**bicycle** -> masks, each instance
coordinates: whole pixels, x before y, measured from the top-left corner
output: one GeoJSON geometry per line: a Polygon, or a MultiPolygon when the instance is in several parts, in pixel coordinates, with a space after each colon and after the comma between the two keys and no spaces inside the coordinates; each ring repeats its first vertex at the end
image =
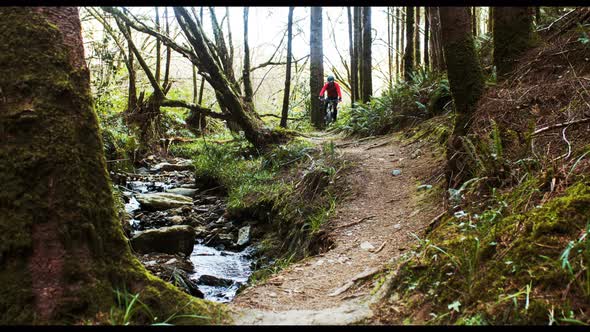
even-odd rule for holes
{"type": "Polygon", "coordinates": [[[324,120],[325,120],[325,125],[327,126],[331,123],[335,121],[334,116],[335,110],[337,106],[338,100],[339,99],[327,99],[323,97],[320,97],[320,99],[323,103],[327,102],[329,103],[327,109],[326,107],[326,112],[324,120]]]}

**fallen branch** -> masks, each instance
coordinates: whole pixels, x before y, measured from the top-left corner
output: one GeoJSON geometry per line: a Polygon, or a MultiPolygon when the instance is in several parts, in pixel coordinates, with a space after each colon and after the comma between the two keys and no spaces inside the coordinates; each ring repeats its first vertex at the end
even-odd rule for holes
{"type": "Polygon", "coordinates": [[[383,146],[384,146],[390,143],[389,139],[388,141],[383,142],[378,144],[367,147],[365,150],[368,150],[376,148],[383,146]]]}
{"type": "Polygon", "coordinates": [[[337,296],[345,292],[353,286],[356,282],[370,277],[384,270],[382,269],[384,268],[380,267],[379,268],[375,268],[371,270],[366,271],[359,274],[354,277],[349,281],[342,286],[336,289],[328,295],[328,296],[332,297],[337,296]]]}
{"type": "Polygon", "coordinates": [[[586,119],[575,120],[557,124],[544,127],[539,129],[534,132],[533,132],[532,136],[534,136],[546,131],[547,131],[572,125],[590,122],[590,118],[584,118],[586,119]]]}
{"type": "Polygon", "coordinates": [[[337,229],[344,228],[359,224],[365,221],[373,218],[377,216],[376,215],[372,215],[372,216],[365,217],[357,221],[349,223],[344,225],[338,226],[333,228],[334,230],[337,229]]]}
{"type": "MultiPolygon", "coordinates": [[[[280,119],[281,119],[281,116],[279,115],[268,113],[266,114],[261,114],[258,116],[263,117],[274,117],[280,119]]],[[[305,117],[296,118],[292,118],[288,117],[287,119],[293,121],[299,121],[304,119],[305,117]]]]}
{"type": "Polygon", "coordinates": [[[375,252],[375,254],[380,252],[385,246],[387,242],[388,241],[384,241],[382,244],[377,250],[373,251],[374,254],[375,252]]]}

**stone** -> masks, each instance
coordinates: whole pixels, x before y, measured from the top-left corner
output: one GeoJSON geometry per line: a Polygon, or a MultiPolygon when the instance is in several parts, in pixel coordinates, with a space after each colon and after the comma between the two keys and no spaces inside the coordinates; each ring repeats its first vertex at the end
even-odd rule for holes
{"type": "Polygon", "coordinates": [[[186,205],[192,205],[193,203],[192,198],[186,196],[170,193],[151,193],[149,194],[137,194],[136,197],[137,200],[140,204],[143,209],[152,211],[163,210],[180,207],[186,205]]]}
{"type": "Polygon", "coordinates": [[[194,229],[190,226],[184,225],[165,227],[139,232],[131,239],[131,245],[136,252],[141,253],[147,253],[154,252],[174,254],[181,253],[188,257],[192,253],[195,242],[195,236],[194,229]]]}
{"type": "Polygon", "coordinates": [[[186,184],[182,184],[181,183],[180,188],[193,189],[197,189],[197,188],[196,184],[190,183],[186,184]]]}
{"type": "Polygon", "coordinates": [[[180,187],[182,188],[174,188],[166,190],[166,192],[180,195],[185,196],[192,197],[197,193],[197,189],[184,188],[180,187]]]}
{"type": "Polygon", "coordinates": [[[364,250],[368,250],[367,251],[375,249],[375,248],[370,242],[366,241],[360,244],[360,248],[364,250]]]}
{"type": "Polygon", "coordinates": [[[250,240],[250,226],[243,226],[245,227],[241,227],[238,232],[238,238],[237,243],[236,241],[237,246],[242,246],[247,244],[250,240]]]}
{"type": "Polygon", "coordinates": [[[152,173],[153,172],[166,171],[179,171],[194,170],[195,168],[191,161],[189,160],[183,160],[175,164],[170,163],[166,162],[160,163],[151,168],[152,173]]]}
{"type": "Polygon", "coordinates": [[[182,217],[182,216],[177,215],[166,218],[169,219],[167,220],[174,224],[182,224],[184,220],[182,217]]]}
{"type": "Polygon", "coordinates": [[[195,232],[195,236],[198,238],[204,238],[211,233],[210,232],[205,226],[196,226],[195,228],[194,226],[195,232]]]}
{"type": "Polygon", "coordinates": [[[232,286],[233,282],[233,281],[229,279],[225,279],[223,278],[210,275],[201,275],[196,283],[209,286],[226,287],[232,286]]]}
{"type": "Polygon", "coordinates": [[[418,149],[412,153],[411,158],[411,159],[415,159],[422,155],[422,151],[419,149],[418,149]]]}
{"type": "Polygon", "coordinates": [[[393,176],[397,176],[401,175],[402,171],[398,169],[394,169],[394,171],[393,169],[391,173],[393,176]]]}
{"type": "Polygon", "coordinates": [[[419,191],[428,190],[432,188],[432,185],[424,184],[426,185],[421,185],[417,187],[418,192],[419,191]]]}

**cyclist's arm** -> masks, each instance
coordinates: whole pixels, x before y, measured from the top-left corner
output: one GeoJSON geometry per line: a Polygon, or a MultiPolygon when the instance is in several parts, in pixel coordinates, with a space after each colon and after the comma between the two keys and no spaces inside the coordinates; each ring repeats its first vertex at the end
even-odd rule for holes
{"type": "Polygon", "coordinates": [[[319,95],[321,97],[323,96],[327,88],[328,84],[326,83],[322,88],[319,95]]]}
{"type": "Polygon", "coordinates": [[[337,92],[338,95],[341,100],[342,98],[341,90],[339,84],[336,83],[335,85],[337,92]]]}

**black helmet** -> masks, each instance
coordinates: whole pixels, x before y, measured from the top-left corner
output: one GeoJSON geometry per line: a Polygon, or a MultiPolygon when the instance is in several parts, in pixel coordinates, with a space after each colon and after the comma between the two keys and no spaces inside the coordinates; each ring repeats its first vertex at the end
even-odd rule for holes
{"type": "Polygon", "coordinates": [[[335,80],[333,76],[329,75],[327,78],[328,83],[329,82],[333,82],[335,80]]]}

